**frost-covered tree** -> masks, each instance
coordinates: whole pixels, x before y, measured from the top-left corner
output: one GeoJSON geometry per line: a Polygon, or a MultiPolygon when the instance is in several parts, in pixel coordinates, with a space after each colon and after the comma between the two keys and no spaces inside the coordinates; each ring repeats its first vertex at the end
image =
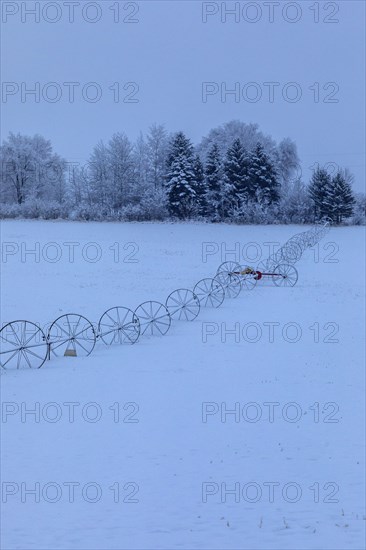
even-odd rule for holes
{"type": "Polygon", "coordinates": [[[298,156],[296,144],[289,138],[285,138],[279,143],[274,155],[277,173],[282,190],[285,190],[291,187],[291,183],[297,181],[300,176],[300,164],[298,156]]]}
{"type": "Polygon", "coordinates": [[[111,195],[112,205],[114,209],[118,209],[127,204],[133,195],[134,177],[134,170],[133,147],[130,141],[124,133],[115,133],[112,137],[108,144],[108,153],[110,161],[110,166],[112,179],[111,190],[111,195]]]}
{"type": "Polygon", "coordinates": [[[164,183],[166,172],[166,168],[168,148],[168,140],[167,133],[164,127],[165,126],[154,124],[150,128],[146,138],[148,170],[148,182],[156,189],[162,189],[164,183]]]}
{"type": "Polygon", "coordinates": [[[313,205],[314,217],[315,220],[320,220],[328,215],[328,210],[325,203],[325,199],[328,193],[328,189],[331,183],[331,178],[328,172],[323,168],[317,167],[313,174],[308,187],[309,196],[312,201],[313,205]]]}
{"type": "Polygon", "coordinates": [[[300,178],[285,188],[285,190],[281,187],[281,196],[279,204],[279,207],[282,223],[306,223],[311,221],[312,213],[312,205],[307,188],[300,178]]]}
{"type": "Polygon", "coordinates": [[[248,177],[250,182],[251,196],[256,196],[259,203],[270,204],[279,200],[279,195],[280,187],[276,170],[268,154],[264,150],[263,146],[258,142],[255,148],[250,152],[249,159],[248,177]]]}
{"type": "Polygon", "coordinates": [[[232,144],[227,151],[224,163],[224,172],[225,186],[223,192],[231,203],[231,204],[239,207],[245,203],[248,200],[252,194],[252,188],[249,173],[249,158],[247,152],[238,138],[232,144]]]}
{"type": "Polygon", "coordinates": [[[238,120],[233,120],[217,127],[209,131],[208,135],[204,137],[198,147],[198,151],[202,158],[207,158],[208,152],[215,142],[218,146],[221,156],[224,157],[227,151],[231,146],[235,140],[239,139],[243,147],[248,151],[253,149],[258,142],[262,144],[266,152],[270,154],[276,146],[275,142],[271,137],[264,134],[259,130],[258,124],[252,123],[248,124],[238,120]]]}
{"type": "Polygon", "coordinates": [[[82,204],[83,202],[87,202],[91,204],[90,196],[90,192],[89,181],[85,176],[83,172],[79,166],[71,166],[69,173],[69,195],[72,206],[76,206],[82,204]]]}
{"type": "Polygon", "coordinates": [[[194,152],[193,145],[183,132],[179,132],[172,137],[169,148],[166,181],[166,186],[168,198],[168,206],[170,214],[181,219],[185,219],[191,216],[194,211],[196,203],[196,186],[194,164],[194,152]]]}
{"type": "Polygon", "coordinates": [[[276,171],[279,183],[285,187],[293,182],[301,176],[301,172],[299,160],[295,143],[290,138],[284,138],[278,145],[271,136],[265,134],[259,130],[258,124],[252,123],[248,124],[238,120],[233,120],[213,129],[202,140],[198,147],[198,151],[202,158],[207,158],[208,152],[215,142],[218,146],[221,156],[224,157],[227,150],[236,139],[240,139],[243,146],[247,151],[252,151],[259,142],[262,145],[265,152],[268,156],[276,171]]]}
{"type": "Polygon", "coordinates": [[[112,207],[113,185],[113,177],[109,151],[107,146],[101,141],[94,147],[87,166],[88,170],[73,174],[74,180],[73,188],[77,191],[79,197],[85,196],[85,191],[88,198],[91,203],[97,205],[103,209],[112,207]]]}
{"type": "Polygon", "coordinates": [[[63,201],[66,191],[65,173],[66,167],[66,161],[53,152],[51,142],[39,135],[34,135],[33,137],[10,133],[8,139],[4,141],[0,149],[0,154],[2,189],[3,200],[14,200],[20,205],[27,200],[46,199],[63,201]]]}
{"type": "Polygon", "coordinates": [[[206,190],[206,208],[207,216],[213,221],[219,221],[223,216],[222,206],[223,202],[223,185],[224,173],[223,164],[218,145],[213,143],[207,154],[205,170],[206,190]]]}
{"type": "Polygon", "coordinates": [[[211,221],[229,220],[236,223],[303,223],[328,217],[339,223],[364,224],[366,219],[366,200],[364,194],[354,197],[352,191],[353,176],[346,169],[333,173],[318,167],[307,189],[301,181],[295,142],[286,137],[279,144],[261,132],[257,125],[234,120],[210,131],[195,150],[189,138],[180,132],[169,138],[163,126],[153,125],[146,136],[140,135],[133,145],[124,133],[115,133],[107,143],[99,142],[93,149],[87,165],[81,168],[70,164],[67,178],[67,162],[54,152],[49,141],[38,135],[32,137],[10,133],[0,148],[0,216],[11,217],[15,216],[93,220],[113,219],[120,220],[152,220],[200,218],[204,217],[211,221]]]}
{"type": "Polygon", "coordinates": [[[194,181],[194,187],[196,195],[195,202],[195,209],[198,216],[207,216],[206,190],[206,183],[203,164],[198,154],[196,154],[193,161],[194,181]]]}
{"type": "Polygon", "coordinates": [[[67,202],[69,192],[66,174],[67,164],[65,160],[57,154],[54,154],[52,162],[48,164],[44,175],[45,179],[45,186],[43,196],[44,199],[53,200],[60,204],[67,202]]]}
{"type": "Polygon", "coordinates": [[[352,223],[356,225],[366,225],[366,195],[363,193],[357,193],[359,194],[355,194],[354,214],[352,218],[352,223]]]}
{"type": "Polygon", "coordinates": [[[326,215],[332,219],[336,223],[342,223],[343,219],[348,218],[353,214],[353,212],[355,201],[350,183],[346,179],[344,171],[339,170],[328,185],[326,190],[326,194],[324,200],[324,207],[326,215]]]}
{"type": "Polygon", "coordinates": [[[133,194],[137,197],[142,195],[144,189],[148,188],[148,174],[149,166],[148,153],[148,149],[146,141],[142,133],[141,132],[135,143],[133,153],[133,158],[135,177],[135,182],[136,186],[133,190],[133,194]]]}

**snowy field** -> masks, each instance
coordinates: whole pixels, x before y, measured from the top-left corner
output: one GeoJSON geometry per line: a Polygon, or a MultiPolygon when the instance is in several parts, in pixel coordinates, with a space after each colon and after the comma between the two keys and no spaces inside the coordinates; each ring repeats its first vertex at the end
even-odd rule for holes
{"type": "MultiPolygon", "coordinates": [[[[276,288],[272,283],[260,281],[254,291],[243,291],[237,299],[226,300],[219,309],[204,308],[193,323],[175,321],[165,337],[144,337],[134,346],[105,346],[99,341],[90,357],[54,358],[38,370],[7,371],[1,378],[2,392],[2,549],[300,549],[364,549],[365,517],[364,505],[364,259],[364,228],[334,228],[314,250],[308,250],[298,264],[299,280],[294,288],[276,288]]],[[[44,325],[66,312],[77,312],[96,322],[105,310],[117,304],[135,309],[143,300],[164,300],[175,288],[192,288],[200,278],[213,276],[220,262],[233,258],[252,265],[268,255],[270,243],[282,244],[292,235],[307,228],[290,226],[233,226],[189,224],[116,224],[2,221],[2,266],[1,323],[24,318],[44,325]],[[224,255],[237,246],[236,253],[224,255]]]]}

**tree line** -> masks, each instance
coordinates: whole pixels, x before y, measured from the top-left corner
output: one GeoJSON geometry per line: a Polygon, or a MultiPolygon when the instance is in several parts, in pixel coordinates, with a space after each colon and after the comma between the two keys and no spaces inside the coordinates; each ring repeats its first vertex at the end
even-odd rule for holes
{"type": "Polygon", "coordinates": [[[310,182],[304,183],[299,172],[300,165],[295,142],[287,138],[278,143],[261,132],[256,124],[232,121],[211,130],[196,147],[182,131],[169,135],[162,125],[153,125],[145,136],[141,134],[133,144],[124,133],[115,133],[107,143],[99,142],[94,148],[86,165],[82,166],[70,163],[54,152],[50,141],[38,135],[32,137],[10,133],[0,148],[1,203],[0,212],[1,217],[57,218],[91,220],[161,221],[166,220],[205,220],[211,222],[256,223],[310,223],[327,218],[336,223],[365,223],[365,196],[355,196],[352,189],[353,177],[347,169],[338,169],[333,175],[320,166],[314,171],[310,182]]]}

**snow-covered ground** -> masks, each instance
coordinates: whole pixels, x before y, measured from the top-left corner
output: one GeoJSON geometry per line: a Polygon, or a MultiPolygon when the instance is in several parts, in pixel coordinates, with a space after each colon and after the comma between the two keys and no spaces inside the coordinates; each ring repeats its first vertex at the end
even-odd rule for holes
{"type": "MultiPolygon", "coordinates": [[[[324,549],[364,549],[365,514],[364,505],[364,246],[364,228],[333,228],[316,249],[307,251],[298,264],[299,280],[295,288],[278,288],[265,281],[215,310],[203,308],[194,322],[174,322],[166,337],[144,337],[134,346],[105,346],[98,342],[91,357],[55,358],[38,370],[7,371],[1,378],[2,392],[2,548],[7,549],[324,549]]],[[[117,304],[134,309],[147,298],[163,301],[176,287],[192,288],[200,278],[213,275],[220,262],[236,256],[224,253],[237,247],[252,259],[235,257],[243,263],[254,264],[268,255],[270,243],[283,243],[293,234],[307,228],[290,226],[235,226],[188,224],[129,224],[2,221],[1,323],[20,318],[45,324],[66,312],[77,312],[96,323],[103,311],[117,304]]]]}

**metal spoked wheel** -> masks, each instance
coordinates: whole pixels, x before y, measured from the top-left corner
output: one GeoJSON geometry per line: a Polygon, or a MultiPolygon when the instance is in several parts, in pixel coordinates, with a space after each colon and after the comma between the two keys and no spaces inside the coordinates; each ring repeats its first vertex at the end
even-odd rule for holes
{"type": "Polygon", "coordinates": [[[258,275],[256,271],[252,268],[246,266],[246,267],[241,268],[241,281],[242,287],[246,290],[253,290],[255,287],[258,281],[258,275]],[[247,273],[245,272],[248,271],[247,273]]]}
{"type": "Polygon", "coordinates": [[[307,237],[307,247],[310,248],[311,248],[317,244],[318,240],[316,234],[313,232],[311,232],[307,237]]]}
{"type": "Polygon", "coordinates": [[[222,284],[218,281],[214,279],[210,278],[206,278],[199,281],[194,287],[193,292],[198,298],[201,306],[206,307],[213,307],[217,308],[221,306],[225,298],[225,290],[222,284]]]}
{"type": "Polygon", "coordinates": [[[291,240],[293,240],[298,243],[302,250],[302,252],[304,252],[308,246],[308,238],[306,233],[302,234],[300,234],[300,235],[296,237],[296,236],[291,240]]]}
{"type": "Polygon", "coordinates": [[[238,272],[242,269],[241,268],[240,264],[234,261],[228,261],[221,263],[217,270],[216,274],[223,273],[221,272],[233,273],[238,272]]]}
{"type": "Polygon", "coordinates": [[[171,317],[168,310],[165,305],[155,301],[147,301],[138,306],[135,312],[139,319],[141,330],[141,334],[164,335],[168,332],[171,324],[171,317]]]}
{"type": "Polygon", "coordinates": [[[200,302],[197,296],[191,290],[187,289],[177,289],[170,294],[167,299],[165,305],[172,319],[192,321],[198,316],[200,309],[200,302]]]}
{"type": "Polygon", "coordinates": [[[276,286],[283,286],[287,287],[296,285],[298,278],[298,273],[296,269],[293,265],[289,264],[282,263],[277,266],[274,270],[274,274],[271,278],[276,286]]]}
{"type": "Polygon", "coordinates": [[[103,313],[98,324],[98,335],[106,345],[119,344],[132,344],[136,343],[140,335],[140,322],[136,314],[131,310],[127,308],[118,306],[109,309],[103,313]]]}
{"type": "Polygon", "coordinates": [[[259,262],[256,267],[256,270],[262,272],[267,272],[269,271],[270,263],[268,259],[267,259],[259,262]]]}
{"type": "Polygon", "coordinates": [[[302,251],[300,245],[295,241],[291,242],[290,240],[284,247],[283,259],[287,262],[290,263],[295,263],[300,260],[300,259],[302,255],[302,251]]]}
{"type": "Polygon", "coordinates": [[[23,320],[18,320],[6,324],[0,331],[0,366],[5,369],[34,368],[40,368],[44,363],[47,358],[48,352],[47,338],[41,328],[31,322],[23,320]]]}
{"type": "Polygon", "coordinates": [[[88,356],[94,348],[96,341],[96,334],[93,326],[89,320],[78,314],[71,313],[62,315],[54,321],[50,327],[47,338],[50,348],[50,352],[57,356],[63,355],[71,357],[82,356],[88,356]]]}
{"type": "Polygon", "coordinates": [[[234,298],[238,296],[241,290],[241,278],[237,275],[230,272],[220,272],[215,276],[215,280],[219,282],[224,288],[225,292],[225,296],[229,298],[234,298]]]}
{"type": "Polygon", "coordinates": [[[261,272],[264,273],[272,272],[279,263],[280,262],[276,262],[273,256],[271,256],[265,260],[260,261],[257,266],[256,270],[261,272]]]}
{"type": "Polygon", "coordinates": [[[278,264],[284,259],[283,254],[284,256],[284,252],[283,247],[281,247],[272,254],[272,256],[275,262],[278,264]]]}

